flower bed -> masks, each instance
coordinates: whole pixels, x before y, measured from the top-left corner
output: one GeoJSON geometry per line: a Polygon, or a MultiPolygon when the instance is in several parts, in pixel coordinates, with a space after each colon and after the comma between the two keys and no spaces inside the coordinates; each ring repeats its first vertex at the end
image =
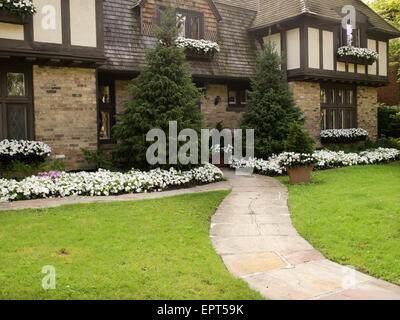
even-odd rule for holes
{"type": "Polygon", "coordinates": [[[8,12],[12,14],[24,17],[27,16],[32,15],[36,13],[36,9],[32,1],[28,0],[5,0],[0,3],[0,10],[8,12]]]}
{"type": "MultiPolygon", "coordinates": [[[[347,166],[362,165],[383,163],[398,160],[400,160],[400,150],[385,148],[380,148],[370,151],[366,151],[358,153],[345,153],[342,151],[337,152],[325,150],[315,151],[313,154],[317,169],[325,169],[343,167],[347,166]]],[[[283,175],[286,171],[286,165],[287,161],[298,161],[298,156],[292,154],[284,153],[279,155],[275,155],[266,160],[261,159],[239,160],[232,159],[231,168],[235,169],[246,168],[254,168],[256,172],[267,175],[283,175]]]]}
{"type": "Polygon", "coordinates": [[[0,163],[7,163],[13,160],[17,160],[28,163],[38,161],[43,161],[49,156],[51,152],[51,148],[46,144],[42,142],[35,141],[17,140],[6,140],[8,139],[0,141],[0,163]]]}
{"type": "Polygon", "coordinates": [[[351,46],[343,46],[338,49],[337,56],[339,61],[350,63],[361,64],[367,64],[371,65],[377,61],[379,57],[379,55],[376,51],[365,48],[359,48],[351,46]]]}
{"type": "Polygon", "coordinates": [[[220,51],[220,47],[217,43],[205,40],[187,39],[188,38],[179,37],[176,41],[176,45],[181,48],[184,48],[193,53],[199,55],[212,56],[220,51]]]}
{"type": "Polygon", "coordinates": [[[137,193],[155,191],[161,191],[169,187],[183,186],[189,184],[201,184],[214,182],[222,180],[223,174],[221,170],[210,164],[184,172],[180,172],[173,169],[167,170],[156,169],[148,172],[144,172],[133,170],[127,173],[113,172],[105,170],[101,170],[94,172],[65,173],[54,175],[50,175],[32,176],[21,181],[0,179],[0,201],[24,200],[42,198],[76,196],[104,196],[131,193],[137,193]]]}
{"type": "Polygon", "coordinates": [[[341,143],[339,142],[346,143],[351,142],[364,141],[368,137],[368,133],[366,130],[359,128],[355,128],[351,129],[337,129],[325,130],[321,131],[320,137],[322,142],[335,143],[341,143]]]}

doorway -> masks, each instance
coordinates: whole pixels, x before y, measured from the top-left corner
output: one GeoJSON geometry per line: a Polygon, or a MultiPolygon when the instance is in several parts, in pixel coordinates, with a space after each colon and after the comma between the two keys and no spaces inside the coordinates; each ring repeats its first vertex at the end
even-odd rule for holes
{"type": "Polygon", "coordinates": [[[32,70],[31,66],[22,66],[0,65],[0,139],[34,140],[33,105],[32,80],[32,70]]]}

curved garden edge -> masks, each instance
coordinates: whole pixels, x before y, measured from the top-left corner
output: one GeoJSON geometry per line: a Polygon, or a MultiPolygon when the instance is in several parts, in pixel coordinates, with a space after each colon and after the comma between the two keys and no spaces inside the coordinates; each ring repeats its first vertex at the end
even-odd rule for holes
{"type": "Polygon", "coordinates": [[[208,184],[198,185],[188,188],[176,189],[172,189],[159,192],[138,193],[134,193],[110,196],[96,196],[92,197],[86,196],[74,196],[62,198],[46,198],[31,200],[22,200],[11,202],[0,202],[0,211],[47,208],[55,207],[72,204],[85,204],[94,203],[128,201],[148,199],[153,199],[185,194],[190,194],[207,192],[225,190],[231,190],[232,188],[228,181],[221,181],[208,184]]]}

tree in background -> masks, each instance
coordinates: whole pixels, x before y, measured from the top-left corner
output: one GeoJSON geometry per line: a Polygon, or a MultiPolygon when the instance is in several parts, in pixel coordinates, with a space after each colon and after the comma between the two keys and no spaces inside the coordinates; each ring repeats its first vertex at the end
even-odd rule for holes
{"type": "MultiPolygon", "coordinates": [[[[200,89],[196,88],[189,70],[189,66],[185,61],[184,49],[178,48],[175,44],[179,31],[176,25],[176,14],[175,9],[169,7],[161,12],[161,25],[156,32],[157,41],[155,49],[147,51],[147,66],[142,69],[140,74],[130,86],[130,92],[134,98],[125,104],[125,112],[118,118],[118,122],[113,128],[114,138],[119,141],[116,158],[124,168],[133,168],[147,169],[151,167],[146,160],[146,152],[152,142],[146,142],[146,134],[153,129],[161,129],[167,134],[167,157],[169,147],[168,143],[169,121],[177,121],[179,133],[184,128],[194,129],[200,137],[200,131],[202,127],[202,115],[198,106],[201,96],[200,89]]],[[[173,167],[182,168],[183,166],[179,163],[173,167]]],[[[184,142],[178,142],[178,149],[184,142]]],[[[169,165],[159,167],[168,168],[169,165]]]]}
{"type": "Polygon", "coordinates": [[[296,121],[303,125],[305,119],[301,119],[302,113],[295,103],[292,95],[288,89],[286,74],[281,68],[282,60],[271,43],[267,43],[265,49],[257,56],[256,72],[256,76],[251,82],[251,91],[248,93],[249,97],[246,110],[241,123],[241,129],[255,129],[255,157],[266,159],[273,154],[277,154],[283,152],[284,148],[284,142],[287,138],[291,124],[296,121]]]}
{"type": "MultiPolygon", "coordinates": [[[[363,0],[368,5],[388,22],[398,29],[400,30],[400,0],[363,0]]],[[[394,39],[390,41],[389,53],[392,65],[400,66],[400,39],[394,39]]],[[[400,67],[398,73],[398,82],[400,82],[400,67]]]]}

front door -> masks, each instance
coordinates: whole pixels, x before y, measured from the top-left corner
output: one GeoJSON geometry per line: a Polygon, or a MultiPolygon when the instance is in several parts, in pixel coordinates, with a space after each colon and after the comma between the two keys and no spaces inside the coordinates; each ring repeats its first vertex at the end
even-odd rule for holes
{"type": "Polygon", "coordinates": [[[10,65],[0,65],[0,140],[4,139],[33,140],[34,136],[33,119],[33,109],[32,78],[32,70],[31,66],[24,66],[18,65],[14,66],[10,65]]]}

